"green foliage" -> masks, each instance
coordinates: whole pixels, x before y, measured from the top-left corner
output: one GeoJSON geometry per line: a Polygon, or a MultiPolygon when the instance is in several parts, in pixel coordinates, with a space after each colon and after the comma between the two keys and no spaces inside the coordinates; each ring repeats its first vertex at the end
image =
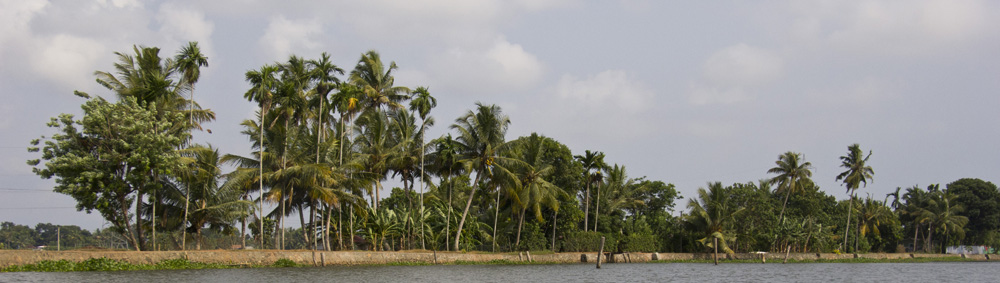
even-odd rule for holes
{"type": "Polygon", "coordinates": [[[277,267],[281,268],[286,267],[299,267],[300,265],[289,259],[283,258],[275,261],[271,266],[273,267],[277,267]]]}
{"type": "Polygon", "coordinates": [[[997,241],[996,237],[989,237],[995,235],[1000,228],[1000,190],[992,183],[978,179],[964,178],[948,184],[947,189],[948,192],[957,196],[955,203],[964,207],[964,211],[957,213],[968,218],[967,233],[967,244],[978,245],[1000,245],[1000,241],[997,241]]]}
{"type": "Polygon", "coordinates": [[[605,237],[605,251],[613,251],[618,246],[617,235],[608,234],[590,231],[585,232],[575,231],[566,234],[560,251],[565,252],[596,252],[599,250],[601,237],[605,237]]]}

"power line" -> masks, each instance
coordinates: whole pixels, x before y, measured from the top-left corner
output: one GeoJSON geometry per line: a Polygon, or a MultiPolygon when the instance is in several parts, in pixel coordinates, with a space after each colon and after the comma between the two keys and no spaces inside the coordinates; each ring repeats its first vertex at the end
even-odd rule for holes
{"type": "Polygon", "coordinates": [[[0,187],[0,191],[22,192],[42,192],[55,193],[55,191],[51,190],[28,189],[18,188],[4,188],[0,187]]]}
{"type": "Polygon", "coordinates": [[[77,207],[0,207],[0,210],[26,210],[45,209],[74,209],[77,207]]]}

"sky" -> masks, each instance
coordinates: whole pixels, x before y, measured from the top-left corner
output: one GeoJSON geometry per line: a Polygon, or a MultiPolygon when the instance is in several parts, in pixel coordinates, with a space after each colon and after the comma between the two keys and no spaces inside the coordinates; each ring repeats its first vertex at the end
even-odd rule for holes
{"type": "MultiPolygon", "coordinates": [[[[398,65],[395,84],[409,87],[426,86],[439,103],[431,113],[438,121],[428,134],[435,137],[447,133],[452,122],[479,102],[499,105],[512,121],[507,139],[537,132],[567,145],[576,155],[586,150],[604,151],[608,164],[625,164],[629,176],[674,183],[685,200],[709,182],[742,183],[773,177],[766,173],[784,151],[799,152],[813,165],[813,179],[827,194],[847,199],[845,187],[834,179],[849,145],[857,142],[870,156],[875,178],[858,193],[880,199],[897,188],[947,183],[968,177],[997,182],[1000,171],[1000,114],[1000,24],[1000,1],[576,1],[546,0],[314,1],[276,1],[0,0],[0,220],[21,224],[50,223],[94,229],[108,226],[99,215],[76,211],[71,197],[52,192],[53,182],[34,175],[25,161],[40,156],[26,151],[30,140],[55,133],[44,124],[61,113],[80,114],[84,100],[73,95],[74,89],[111,99],[114,94],[95,83],[94,71],[111,71],[116,52],[131,53],[133,45],[160,47],[162,56],[173,56],[189,41],[197,41],[210,61],[196,87],[196,101],[217,113],[217,119],[194,136],[198,143],[210,143],[226,153],[249,154],[251,142],[240,133],[239,122],[252,117],[257,106],[241,97],[249,87],[244,72],[297,55],[311,60],[326,51],[340,68],[351,70],[364,51],[375,50],[398,65]]],[[[677,202],[677,210],[685,209],[686,200],[677,202]]]]}

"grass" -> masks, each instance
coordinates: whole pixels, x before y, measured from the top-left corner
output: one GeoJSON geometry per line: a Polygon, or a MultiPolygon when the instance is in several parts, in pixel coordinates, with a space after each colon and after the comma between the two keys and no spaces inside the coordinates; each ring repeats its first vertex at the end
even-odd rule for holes
{"type": "MultiPolygon", "coordinates": [[[[977,262],[981,260],[957,257],[918,257],[916,258],[884,259],[866,258],[832,259],[817,259],[801,260],[789,259],[787,263],[918,263],[941,262],[977,262]]],[[[691,259],[687,260],[663,260],[649,261],[652,263],[714,263],[713,259],[691,259]]],[[[732,260],[720,259],[719,263],[754,263],[759,264],[762,262],[758,259],[740,259],[732,260]]],[[[769,258],[767,261],[768,264],[780,263],[784,262],[782,258],[769,258]]]]}
{"type": "MultiPolygon", "coordinates": [[[[0,268],[0,272],[69,272],[92,271],[127,271],[150,270],[177,270],[200,269],[223,269],[240,268],[240,266],[235,266],[223,264],[192,262],[185,259],[174,259],[166,260],[153,264],[133,264],[123,261],[103,257],[101,258],[93,258],[80,262],[74,262],[66,260],[45,260],[32,264],[16,265],[0,268]]],[[[248,267],[274,267],[278,268],[289,267],[299,267],[303,266],[296,263],[288,259],[280,259],[271,265],[256,265],[248,267]]]]}

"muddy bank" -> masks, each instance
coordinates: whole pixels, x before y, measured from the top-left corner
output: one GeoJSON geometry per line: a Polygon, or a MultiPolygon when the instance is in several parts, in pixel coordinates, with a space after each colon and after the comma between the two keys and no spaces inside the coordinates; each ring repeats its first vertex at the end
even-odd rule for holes
{"type": "MultiPolygon", "coordinates": [[[[134,264],[154,264],[164,260],[183,258],[193,262],[212,263],[231,265],[269,265],[280,259],[288,259],[300,264],[317,266],[407,263],[416,263],[445,264],[459,262],[486,262],[498,260],[514,262],[524,262],[529,260],[529,255],[524,253],[489,254],[421,251],[383,252],[361,251],[329,251],[225,250],[195,251],[45,251],[23,250],[0,250],[0,267],[15,265],[33,264],[43,260],[64,260],[79,262],[92,258],[106,258],[124,261],[134,264]]],[[[975,260],[996,260],[983,255],[904,254],[872,253],[868,254],[793,253],[788,255],[788,259],[799,261],[822,260],[843,260],[857,258],[879,259],[940,258],[964,257],[975,260]]],[[[712,260],[712,254],[694,253],[630,253],[605,256],[604,262],[647,262],[653,260],[681,261],[690,260],[712,260]]],[[[596,262],[597,252],[592,253],[563,253],[530,255],[530,260],[535,262],[566,263],[596,262]]],[[[759,260],[762,255],[750,253],[738,253],[730,255],[720,254],[720,259],[743,260],[759,260]]],[[[784,259],[785,254],[765,254],[767,261],[778,262],[784,259]]]]}

